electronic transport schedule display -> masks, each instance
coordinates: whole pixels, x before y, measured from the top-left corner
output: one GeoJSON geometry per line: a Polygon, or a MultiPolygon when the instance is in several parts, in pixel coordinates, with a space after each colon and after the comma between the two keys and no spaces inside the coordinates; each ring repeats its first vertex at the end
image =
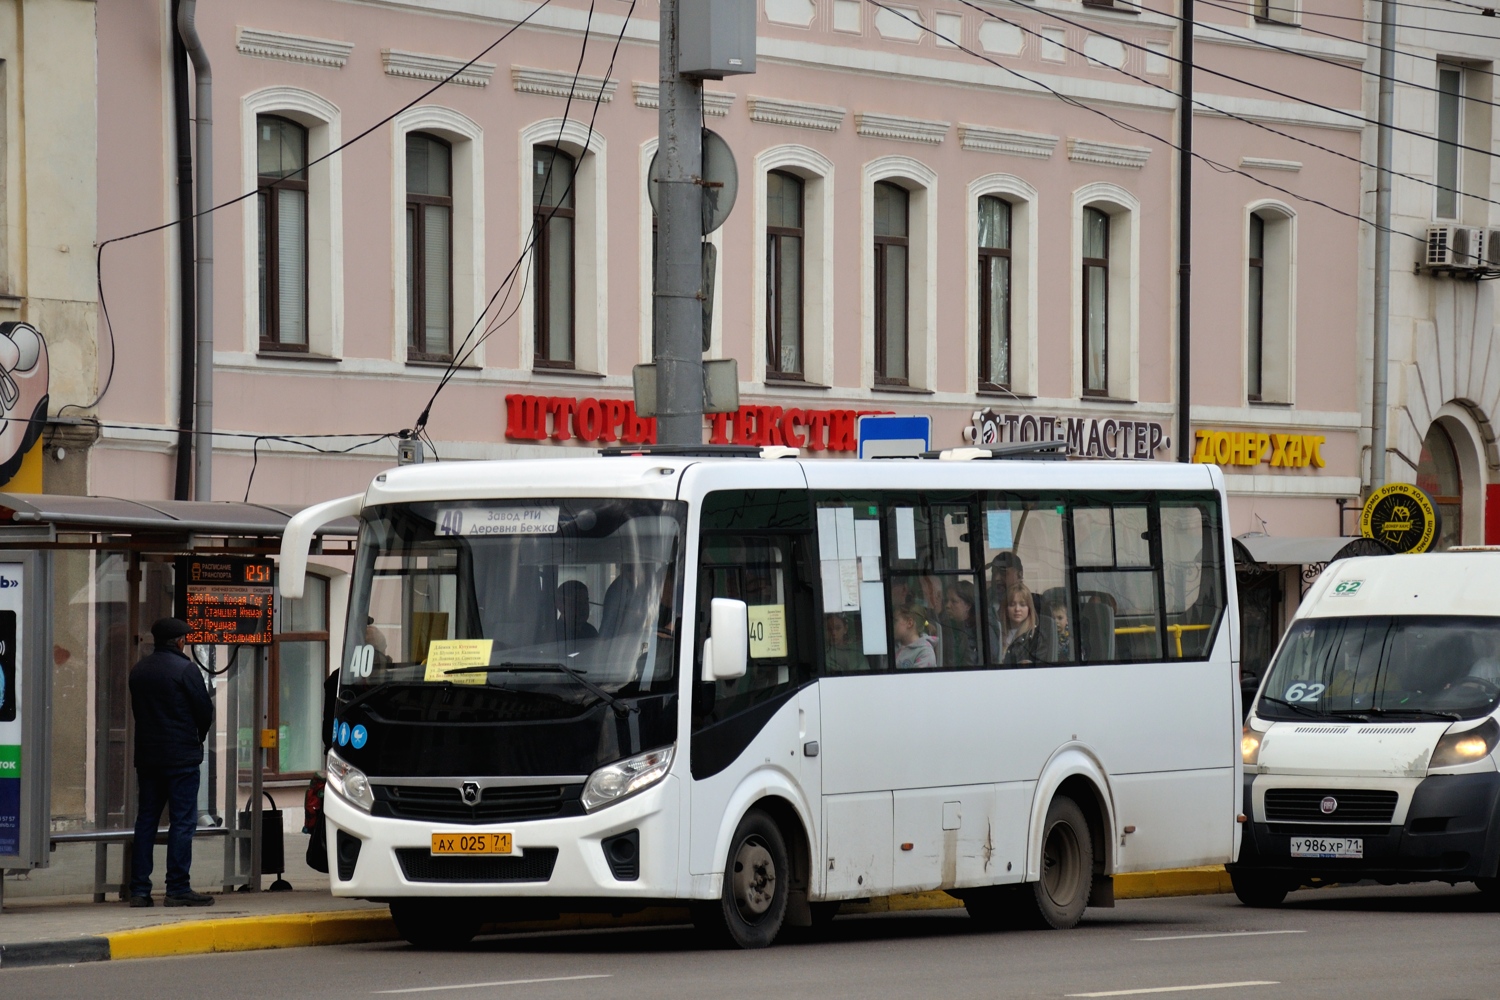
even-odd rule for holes
{"type": "Polygon", "coordinates": [[[488,921],[575,910],[625,912],[669,902],[689,903],[696,924],[739,947],[770,945],[782,928],[825,925],[844,900],[944,888],[985,923],[1069,928],[1088,906],[1112,906],[1114,873],[1231,862],[1238,852],[1241,777],[1235,604],[1222,477],[1217,468],[1150,463],[917,459],[845,462],[641,455],[402,468],[379,475],[364,494],[308,508],[288,525],[281,558],[282,596],[299,596],[309,544],[319,524],[352,515],[361,523],[334,714],[326,814],[333,894],[389,901],[400,933],[416,944],[463,942],[488,921]]]}

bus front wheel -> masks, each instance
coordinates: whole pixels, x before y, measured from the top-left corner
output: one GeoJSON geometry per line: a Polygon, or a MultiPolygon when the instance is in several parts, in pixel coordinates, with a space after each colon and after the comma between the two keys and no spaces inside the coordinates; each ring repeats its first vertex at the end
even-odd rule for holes
{"type": "Polygon", "coordinates": [[[731,840],[720,899],[696,904],[693,909],[694,924],[713,941],[748,949],[767,947],[774,941],[783,924],[791,874],[788,854],[783,836],[777,824],[764,811],[752,810],[743,818],[731,840]]]}
{"type": "Polygon", "coordinates": [[[468,944],[477,934],[481,926],[481,917],[475,909],[461,900],[408,899],[390,901],[390,912],[399,934],[413,946],[424,949],[456,948],[468,944]]]}
{"type": "Polygon", "coordinates": [[[1231,870],[1230,874],[1233,891],[1243,905],[1256,908],[1269,908],[1279,906],[1284,900],[1291,888],[1286,883],[1272,880],[1266,876],[1243,871],[1231,870]]]}
{"type": "Polygon", "coordinates": [[[1039,881],[1021,886],[1019,894],[1020,923],[1040,929],[1069,929],[1080,921],[1091,893],[1093,872],[1093,847],[1086,817],[1073,799],[1059,795],[1049,806],[1042,833],[1042,851],[1039,881]]]}

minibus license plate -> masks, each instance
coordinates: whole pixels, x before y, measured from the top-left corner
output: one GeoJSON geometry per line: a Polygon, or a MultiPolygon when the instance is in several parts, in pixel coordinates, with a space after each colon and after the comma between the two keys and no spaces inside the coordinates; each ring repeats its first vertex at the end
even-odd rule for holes
{"type": "Polygon", "coordinates": [[[1363,859],[1363,838],[1292,837],[1290,843],[1290,853],[1292,857],[1306,858],[1363,859]]]}
{"type": "Polygon", "coordinates": [[[431,835],[431,855],[508,855],[512,853],[512,833],[435,833],[431,835]]]}

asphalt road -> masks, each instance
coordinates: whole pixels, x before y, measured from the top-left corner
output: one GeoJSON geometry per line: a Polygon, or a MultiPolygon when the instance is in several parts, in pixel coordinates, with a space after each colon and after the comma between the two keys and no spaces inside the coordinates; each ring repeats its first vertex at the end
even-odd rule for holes
{"type": "Polygon", "coordinates": [[[0,996],[27,1000],[160,996],[218,998],[384,998],[394,1000],[598,1000],[732,997],[827,1000],[919,997],[966,998],[1152,996],[1253,1000],[1289,998],[1494,998],[1500,991],[1500,915],[1484,911],[1471,886],[1362,887],[1298,892],[1277,910],[1248,910],[1230,896],[1123,901],[1113,910],[1089,910],[1083,924],[1069,932],[975,932],[961,910],[841,917],[821,942],[785,944],[758,953],[699,949],[685,927],[490,937],[458,952],[423,953],[401,944],[360,945],[0,971],[0,996]]]}

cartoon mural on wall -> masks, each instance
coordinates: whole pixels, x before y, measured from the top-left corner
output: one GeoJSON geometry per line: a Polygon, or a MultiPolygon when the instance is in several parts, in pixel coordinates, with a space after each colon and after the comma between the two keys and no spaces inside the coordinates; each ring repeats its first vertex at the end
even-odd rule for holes
{"type": "Polygon", "coordinates": [[[40,438],[48,415],[49,372],[47,348],[43,335],[27,322],[0,322],[0,421],[0,485],[8,484],[15,477],[27,455],[40,438]]]}

